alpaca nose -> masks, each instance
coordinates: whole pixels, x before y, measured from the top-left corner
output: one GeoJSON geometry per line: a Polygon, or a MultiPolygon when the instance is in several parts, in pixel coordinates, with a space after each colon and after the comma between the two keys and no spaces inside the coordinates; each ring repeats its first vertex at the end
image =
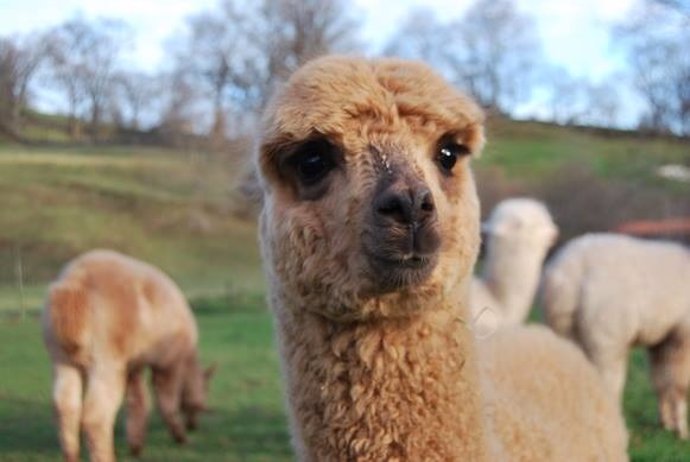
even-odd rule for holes
{"type": "Polygon", "coordinates": [[[406,187],[399,184],[393,184],[388,188],[381,192],[375,200],[374,206],[376,214],[380,217],[400,225],[419,225],[435,216],[435,207],[431,191],[424,185],[417,185],[410,187],[406,187]]]}

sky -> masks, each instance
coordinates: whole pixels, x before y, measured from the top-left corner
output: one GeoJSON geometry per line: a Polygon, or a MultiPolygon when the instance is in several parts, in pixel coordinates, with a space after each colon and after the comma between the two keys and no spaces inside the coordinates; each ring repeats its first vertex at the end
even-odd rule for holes
{"type": "MultiPolygon", "coordinates": [[[[118,18],[127,22],[134,29],[136,36],[130,58],[137,67],[151,71],[160,67],[165,57],[164,43],[174,34],[182,29],[186,17],[203,10],[213,9],[222,0],[0,0],[0,36],[24,33],[56,25],[79,14],[89,19],[100,17],[118,18]]],[[[552,63],[562,66],[574,76],[586,78],[597,84],[622,68],[622,54],[611,42],[609,34],[610,25],[624,18],[638,0],[515,0],[518,10],[533,16],[547,57],[552,63]]],[[[401,24],[410,9],[421,6],[432,8],[442,20],[449,20],[462,15],[473,0],[350,0],[362,22],[362,38],[372,54],[380,50],[401,24]]]]}
{"type": "MultiPolygon", "coordinates": [[[[78,14],[91,18],[104,16],[123,19],[133,27],[137,36],[133,55],[136,62],[146,69],[156,69],[163,59],[165,41],[182,27],[185,17],[201,10],[214,8],[218,0],[0,0],[0,35],[19,33],[53,26],[78,14]]],[[[518,9],[534,17],[547,55],[553,62],[560,64],[576,76],[589,76],[596,80],[610,73],[618,63],[614,48],[609,42],[608,25],[624,17],[636,0],[583,0],[569,1],[547,0],[516,0],[518,9]]],[[[472,0],[351,0],[362,19],[364,41],[376,50],[393,34],[410,8],[423,5],[434,9],[441,19],[460,17],[472,0]]]]}

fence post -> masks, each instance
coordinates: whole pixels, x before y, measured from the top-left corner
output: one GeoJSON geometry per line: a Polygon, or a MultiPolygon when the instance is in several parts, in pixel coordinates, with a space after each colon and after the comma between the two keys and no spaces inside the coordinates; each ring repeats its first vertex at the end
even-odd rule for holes
{"type": "Polygon", "coordinates": [[[17,285],[19,292],[21,316],[22,322],[26,317],[26,310],[24,293],[23,274],[23,268],[22,261],[21,248],[18,244],[15,247],[15,274],[17,282],[17,285]]]}

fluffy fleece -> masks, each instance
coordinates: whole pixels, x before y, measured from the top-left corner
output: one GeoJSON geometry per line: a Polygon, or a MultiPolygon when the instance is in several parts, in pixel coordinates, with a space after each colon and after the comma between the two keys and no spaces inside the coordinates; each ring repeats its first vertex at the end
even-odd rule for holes
{"type": "Polygon", "coordinates": [[[500,202],[494,209],[482,228],[487,238],[487,250],[481,276],[473,278],[470,295],[470,302],[473,315],[473,325],[478,334],[485,335],[502,325],[522,323],[527,318],[539,285],[543,262],[549,249],[559,233],[546,206],[539,201],[529,198],[511,198],[500,202]]]}
{"type": "Polygon", "coordinates": [[[365,461],[626,460],[624,424],[593,369],[574,347],[545,332],[507,330],[482,344],[479,359],[474,338],[467,325],[467,291],[479,244],[479,207],[469,163],[471,154],[479,152],[483,143],[482,114],[477,106],[422,64],[391,59],[370,60],[324,56],[296,72],[266,111],[257,163],[264,201],[260,219],[260,239],[282,360],[292,438],[298,458],[303,461],[365,461]]]}
{"type": "Polygon", "coordinates": [[[652,380],[657,393],[660,419],[665,428],[672,430],[685,439],[688,435],[686,397],[690,380],[690,250],[675,243],[649,241],[616,234],[591,234],[574,239],[563,248],[545,268],[541,301],[547,322],[555,331],[574,340],[580,345],[599,371],[617,403],[621,401],[625,380],[629,350],[634,344],[649,348],[652,380]]]}
{"type": "Polygon", "coordinates": [[[184,412],[188,429],[195,427],[198,412],[205,408],[206,383],[212,370],[202,371],[197,358],[197,326],[183,294],[171,280],[157,268],[121,254],[107,250],[95,250],[84,254],[69,263],[50,287],[43,318],[44,339],[53,363],[53,397],[63,455],[67,462],[78,461],[80,426],[85,432],[91,460],[102,462],[114,461],[113,430],[116,415],[126,389],[127,403],[127,438],[132,454],[139,454],[144,442],[147,418],[150,406],[143,371],[151,366],[158,405],[165,421],[177,442],[185,441],[185,427],[179,411],[184,412]]]}

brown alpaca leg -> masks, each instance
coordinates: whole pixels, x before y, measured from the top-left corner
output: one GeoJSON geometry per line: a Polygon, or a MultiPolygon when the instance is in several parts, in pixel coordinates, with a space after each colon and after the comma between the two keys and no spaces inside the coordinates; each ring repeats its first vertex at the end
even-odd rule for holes
{"type": "Polygon", "coordinates": [[[143,447],[146,435],[146,430],[148,417],[150,410],[150,401],[142,370],[139,369],[128,374],[126,398],[127,420],[126,427],[127,439],[131,454],[135,456],[139,456],[143,447]]]}
{"type": "Polygon", "coordinates": [[[672,401],[669,393],[661,389],[659,389],[656,391],[658,403],[657,404],[659,420],[665,430],[671,431],[673,428],[672,405],[672,401]]]}
{"type": "Polygon", "coordinates": [[[53,401],[59,428],[59,437],[65,462],[76,462],[79,458],[79,428],[81,412],[82,379],[79,370],[69,365],[57,363],[54,367],[53,401]]]}
{"type": "Polygon", "coordinates": [[[124,392],[125,373],[123,367],[109,367],[102,365],[97,369],[90,371],[87,378],[87,386],[84,400],[83,419],[83,426],[86,436],[90,454],[90,461],[95,462],[115,462],[113,438],[114,425],[117,412],[121,404],[124,392]]]}
{"type": "Polygon", "coordinates": [[[657,394],[659,418],[664,428],[673,431],[682,439],[688,439],[687,408],[687,393],[690,382],[690,333],[685,330],[678,329],[673,332],[663,341],[649,350],[650,356],[652,381],[657,394]]]}
{"type": "Polygon", "coordinates": [[[158,406],[162,416],[170,431],[175,441],[179,443],[186,443],[186,438],[185,427],[180,414],[180,405],[182,381],[181,372],[178,367],[170,370],[156,370],[153,374],[153,382],[158,406]]]}
{"type": "Polygon", "coordinates": [[[675,399],[673,403],[674,407],[673,417],[674,421],[674,428],[680,439],[688,439],[687,407],[687,401],[686,397],[687,391],[687,386],[685,390],[675,394],[675,399]]]}

